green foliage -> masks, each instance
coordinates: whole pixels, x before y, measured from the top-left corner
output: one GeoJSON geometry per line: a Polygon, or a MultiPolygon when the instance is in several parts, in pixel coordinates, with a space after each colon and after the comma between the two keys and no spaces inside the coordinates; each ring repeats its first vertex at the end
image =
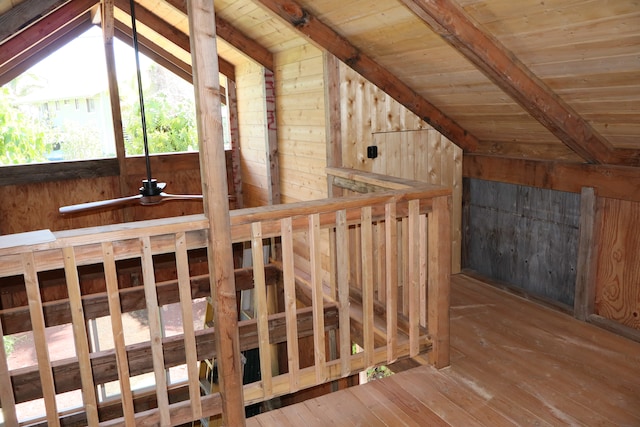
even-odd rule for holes
{"type": "Polygon", "coordinates": [[[8,356],[6,357],[10,356],[13,351],[15,347],[15,345],[18,340],[19,339],[14,336],[4,336],[3,339],[5,354],[8,356]]]}
{"type": "Polygon", "coordinates": [[[378,366],[367,370],[367,380],[370,381],[387,377],[393,375],[393,371],[391,371],[388,367],[384,366],[378,366]]]}
{"type": "MultiPolygon", "coordinates": [[[[197,150],[197,135],[195,121],[195,108],[193,98],[184,97],[183,91],[176,90],[166,70],[154,64],[149,70],[148,77],[151,82],[148,87],[144,89],[144,101],[149,150],[150,153],[161,153],[191,151],[197,150]]],[[[143,154],[143,136],[139,104],[137,97],[136,99],[124,104],[122,110],[126,152],[130,155],[143,154]]]]}
{"type": "Polygon", "coordinates": [[[16,105],[16,95],[13,91],[11,85],[0,87],[0,165],[20,164],[46,161],[47,148],[44,127],[41,122],[16,105]]]}

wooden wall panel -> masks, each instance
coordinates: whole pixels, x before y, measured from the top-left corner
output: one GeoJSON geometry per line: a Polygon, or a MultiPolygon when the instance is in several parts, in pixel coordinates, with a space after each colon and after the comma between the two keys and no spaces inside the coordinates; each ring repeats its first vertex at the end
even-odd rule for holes
{"type": "Polygon", "coordinates": [[[469,237],[465,249],[466,266],[489,278],[511,285],[528,293],[565,306],[568,310],[572,309],[574,299],[579,232],[580,198],[577,194],[502,183],[470,179],[469,184],[468,221],[465,225],[469,237]]]}
{"type": "Polygon", "coordinates": [[[238,111],[238,126],[240,139],[241,165],[243,200],[244,207],[250,207],[267,205],[269,198],[267,186],[268,180],[266,154],[267,126],[267,115],[265,99],[265,91],[264,68],[250,61],[246,62],[236,67],[236,87],[238,111]]]}
{"type": "Polygon", "coordinates": [[[461,235],[462,189],[462,150],[423,121],[354,71],[341,63],[341,121],[343,152],[342,163],[346,167],[447,186],[453,189],[452,252],[452,272],[459,272],[461,267],[461,235]],[[374,159],[367,158],[367,147],[373,145],[378,148],[378,157],[374,159]]]}
{"type": "Polygon", "coordinates": [[[274,55],[276,86],[276,97],[278,132],[278,146],[282,202],[286,203],[316,199],[327,197],[326,172],[326,142],[323,53],[311,44],[305,44],[274,55]]]}
{"type": "Polygon", "coordinates": [[[640,329],[640,203],[614,199],[600,198],[599,202],[603,213],[600,225],[600,247],[596,280],[596,299],[595,304],[596,314],[636,329],[640,329]]]}

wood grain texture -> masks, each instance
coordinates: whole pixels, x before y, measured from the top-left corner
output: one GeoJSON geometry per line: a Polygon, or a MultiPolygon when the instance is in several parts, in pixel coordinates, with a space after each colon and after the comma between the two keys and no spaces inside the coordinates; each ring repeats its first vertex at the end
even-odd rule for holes
{"type": "Polygon", "coordinates": [[[640,329],[640,272],[640,230],[637,226],[640,222],[640,203],[611,199],[603,199],[601,203],[602,215],[602,221],[597,225],[601,236],[597,267],[595,313],[606,318],[635,329],[640,329]]]}
{"type": "Polygon", "coordinates": [[[464,275],[454,275],[452,279],[451,312],[452,365],[449,369],[438,370],[424,366],[397,373],[393,376],[312,399],[302,407],[296,405],[259,415],[246,421],[248,426],[299,425],[301,419],[309,426],[335,424],[336,415],[347,425],[366,419],[368,424],[393,427],[401,425],[468,425],[492,427],[499,425],[637,425],[640,421],[640,387],[635,380],[640,373],[640,344],[497,289],[464,275]],[[324,412],[311,411],[315,407],[327,408],[324,412]],[[337,402],[345,402],[346,406],[339,406],[337,402]]]}

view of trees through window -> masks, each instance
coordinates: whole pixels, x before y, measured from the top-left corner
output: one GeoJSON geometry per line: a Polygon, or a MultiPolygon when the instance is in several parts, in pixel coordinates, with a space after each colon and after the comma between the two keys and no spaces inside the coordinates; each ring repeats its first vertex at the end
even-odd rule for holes
{"type": "MultiPolygon", "coordinates": [[[[5,165],[92,159],[115,157],[115,141],[101,28],[93,27],[16,78],[0,88],[0,166],[5,165]]],[[[193,86],[141,54],[141,67],[149,149],[152,154],[191,151],[198,151],[193,86]]],[[[132,48],[116,39],[114,44],[126,153],[130,155],[143,155],[143,143],[134,53],[132,48]]],[[[229,146],[228,123],[222,123],[225,130],[225,146],[229,146]]],[[[228,117],[228,110],[223,105],[223,119],[228,117]]]]}

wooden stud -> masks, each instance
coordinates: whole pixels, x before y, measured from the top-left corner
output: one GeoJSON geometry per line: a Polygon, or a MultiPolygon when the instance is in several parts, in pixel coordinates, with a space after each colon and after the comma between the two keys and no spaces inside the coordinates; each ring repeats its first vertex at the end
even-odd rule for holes
{"type": "Polygon", "coordinates": [[[33,252],[27,252],[22,255],[22,259],[25,284],[31,318],[35,348],[46,411],[47,422],[51,426],[59,426],[59,419],[57,411],[55,386],[46,339],[46,330],[39,285],[33,252]]]}
{"type": "Polygon", "coordinates": [[[126,350],[124,336],[124,330],[122,320],[122,314],[120,306],[120,298],[113,246],[112,242],[104,242],[102,245],[102,253],[104,265],[105,279],[108,298],[109,312],[111,321],[114,343],[114,347],[116,354],[116,360],[124,418],[126,425],[131,426],[135,425],[135,417],[132,393],[129,374],[129,367],[126,350]]]}
{"type": "Polygon", "coordinates": [[[319,214],[308,215],[308,224],[310,260],[311,283],[312,291],[313,322],[314,326],[314,354],[316,381],[319,384],[323,383],[327,378],[325,371],[326,360],[325,347],[324,314],[324,304],[322,284],[322,279],[320,243],[320,221],[319,214]]]}
{"type": "Polygon", "coordinates": [[[64,259],[65,275],[69,299],[69,303],[72,320],[72,326],[77,357],[80,370],[82,389],[83,402],[87,418],[88,425],[99,425],[99,420],[98,409],[96,397],[96,388],[94,383],[91,365],[89,344],[87,337],[86,321],[82,304],[82,298],[79,277],[75,257],[75,252],[73,247],[64,247],[62,250],[64,259]]]}
{"type": "MultiPolygon", "coordinates": [[[[13,391],[13,387],[7,386],[12,383],[7,361],[7,355],[5,350],[5,346],[0,344],[0,383],[6,386],[0,387],[0,404],[2,411],[2,417],[6,426],[18,425],[18,422],[16,410],[16,401],[13,391]]],[[[2,324],[0,321],[0,341],[4,344],[4,334],[2,324]]]]}
{"type": "Polygon", "coordinates": [[[169,426],[171,425],[167,387],[162,344],[163,333],[160,318],[160,313],[157,296],[153,259],[151,251],[150,236],[146,236],[141,239],[142,253],[142,269],[146,304],[154,372],[156,393],[158,401],[158,406],[160,414],[160,422],[161,426],[169,426]]]}
{"type": "Polygon", "coordinates": [[[210,271],[212,297],[214,304],[214,320],[216,331],[216,347],[219,355],[218,360],[219,377],[223,410],[223,423],[227,425],[245,426],[245,416],[240,361],[238,326],[232,247],[226,177],[226,163],[223,142],[219,81],[215,24],[215,14],[213,2],[205,0],[187,1],[191,46],[198,130],[205,215],[209,222],[208,245],[208,259],[210,271]]]}
{"type": "Polygon", "coordinates": [[[408,286],[409,324],[410,357],[414,357],[418,355],[419,351],[419,342],[420,304],[420,291],[419,287],[420,273],[419,269],[420,265],[420,200],[411,200],[409,203],[408,230],[408,278],[406,286],[408,286]]]}
{"type": "Polygon", "coordinates": [[[428,235],[428,220],[426,215],[421,215],[419,219],[419,284],[418,282],[420,305],[419,303],[420,315],[420,326],[427,327],[427,295],[428,281],[427,277],[428,273],[428,251],[427,247],[428,235]]]}
{"type": "Polygon", "coordinates": [[[349,375],[351,371],[350,364],[350,358],[352,350],[351,346],[350,329],[349,292],[349,261],[351,255],[349,251],[349,234],[347,228],[347,215],[345,210],[340,210],[336,212],[336,249],[335,253],[336,259],[336,273],[338,290],[339,312],[340,352],[341,374],[343,377],[349,375]]]}
{"type": "Polygon", "coordinates": [[[428,355],[430,361],[436,368],[442,368],[450,365],[449,334],[449,320],[451,265],[450,217],[451,213],[451,196],[441,196],[433,199],[433,209],[428,218],[428,330],[433,342],[432,352],[428,355]]]}
{"type": "Polygon", "coordinates": [[[372,210],[370,206],[361,209],[361,236],[362,258],[362,284],[363,330],[364,340],[363,338],[365,363],[366,368],[371,368],[374,364],[373,360],[374,346],[374,318],[373,303],[374,299],[373,290],[373,265],[372,252],[373,248],[372,229],[372,210]]]}
{"type": "Polygon", "coordinates": [[[254,276],[254,296],[256,316],[258,328],[261,380],[265,400],[273,397],[272,382],[271,359],[271,353],[269,343],[268,312],[266,284],[264,269],[264,254],[261,227],[261,223],[257,222],[252,224],[251,228],[252,232],[251,248],[254,276]]]}
{"type": "Polygon", "coordinates": [[[290,392],[296,392],[299,388],[298,376],[299,374],[299,352],[298,343],[297,310],[297,304],[295,288],[295,272],[293,243],[292,220],[289,216],[281,221],[282,263],[282,270],[284,290],[287,340],[288,367],[290,392]]]}
{"type": "Polygon", "coordinates": [[[397,233],[398,229],[397,225],[396,208],[396,204],[392,202],[385,205],[385,229],[386,251],[385,255],[386,269],[386,275],[385,279],[386,283],[387,329],[387,362],[392,364],[397,358],[397,324],[398,302],[398,277],[397,273],[398,265],[397,241],[397,233]]]}
{"type": "Polygon", "coordinates": [[[176,264],[179,294],[183,328],[184,344],[188,378],[189,394],[193,416],[194,420],[202,418],[202,408],[200,398],[200,390],[197,353],[194,324],[193,305],[190,280],[186,236],[185,232],[180,232],[175,235],[176,253],[176,264]]]}
{"type": "Polygon", "coordinates": [[[590,315],[595,313],[596,282],[597,250],[600,246],[596,240],[597,230],[598,225],[597,220],[596,207],[597,203],[595,191],[592,187],[583,187],[581,194],[578,257],[576,271],[576,278],[574,304],[574,316],[580,320],[586,321],[590,315]]]}

